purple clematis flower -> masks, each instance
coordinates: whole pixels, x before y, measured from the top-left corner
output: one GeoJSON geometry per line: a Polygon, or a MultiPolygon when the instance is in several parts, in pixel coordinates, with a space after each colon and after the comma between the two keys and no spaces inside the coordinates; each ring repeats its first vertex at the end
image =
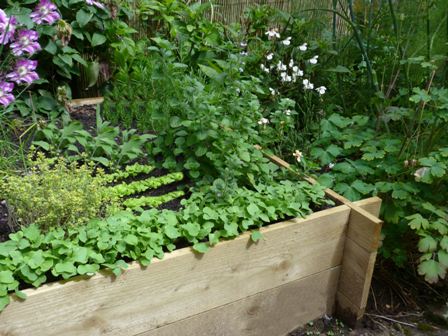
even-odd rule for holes
{"type": "Polygon", "coordinates": [[[30,16],[33,21],[34,22],[38,24],[45,22],[51,25],[52,24],[56,21],[60,19],[61,17],[57,9],[56,5],[49,0],[40,0],[34,11],[30,16]]]}
{"type": "Polygon", "coordinates": [[[10,93],[13,89],[14,88],[14,84],[3,81],[0,81],[0,104],[6,107],[7,106],[12,102],[15,100],[15,99],[14,95],[10,93]]]}
{"type": "Polygon", "coordinates": [[[105,6],[101,3],[97,1],[93,0],[85,0],[87,4],[88,5],[92,5],[102,9],[105,9],[105,6]]]}
{"type": "Polygon", "coordinates": [[[35,70],[37,66],[37,61],[25,59],[17,60],[14,71],[6,75],[6,78],[18,84],[23,83],[31,84],[35,80],[39,79],[39,77],[35,70]]]}
{"type": "Polygon", "coordinates": [[[10,40],[12,40],[14,35],[17,22],[15,18],[13,17],[8,17],[5,12],[1,9],[0,10],[0,44],[5,44],[9,43],[10,40]]]}
{"type": "Polygon", "coordinates": [[[22,30],[18,32],[15,42],[10,45],[12,52],[15,56],[19,56],[25,53],[25,52],[31,55],[42,49],[40,45],[37,41],[39,36],[37,32],[32,30],[22,30]]]}

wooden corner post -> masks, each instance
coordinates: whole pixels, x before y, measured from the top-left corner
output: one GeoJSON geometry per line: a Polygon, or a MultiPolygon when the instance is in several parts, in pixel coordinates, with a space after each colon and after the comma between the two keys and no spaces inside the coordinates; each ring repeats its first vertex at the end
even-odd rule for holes
{"type": "Polygon", "coordinates": [[[366,306],[370,288],[378,247],[379,247],[382,222],[378,217],[381,205],[381,199],[376,197],[364,201],[356,202],[356,204],[343,202],[351,208],[348,225],[343,257],[342,266],[336,298],[336,315],[349,326],[354,327],[363,316],[366,306]]]}
{"type": "MultiPolygon", "coordinates": [[[[360,201],[354,203],[330,189],[325,190],[326,195],[337,203],[345,205],[349,207],[351,211],[349,217],[340,275],[336,296],[335,313],[343,322],[352,327],[355,327],[357,323],[363,316],[366,307],[378,249],[380,242],[381,230],[383,221],[378,218],[380,212],[381,202],[381,198],[375,197],[360,201]]],[[[276,156],[263,152],[265,156],[278,165],[287,169],[291,169],[289,163],[276,156]]],[[[304,179],[312,184],[318,183],[312,177],[304,177],[304,179]]],[[[263,150],[257,144],[256,149],[263,150]]]]}

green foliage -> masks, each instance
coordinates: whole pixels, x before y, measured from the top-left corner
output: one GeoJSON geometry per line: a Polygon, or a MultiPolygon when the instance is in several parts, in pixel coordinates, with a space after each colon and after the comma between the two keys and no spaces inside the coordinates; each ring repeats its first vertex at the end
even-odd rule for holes
{"type": "Polygon", "coordinates": [[[82,225],[92,218],[104,216],[107,207],[112,206],[115,201],[113,194],[109,193],[104,183],[101,179],[93,177],[93,166],[85,164],[80,166],[76,163],[67,164],[64,159],[52,160],[45,159],[42,155],[38,154],[37,159],[30,163],[30,169],[23,175],[8,175],[4,177],[0,188],[2,195],[6,200],[19,226],[27,226],[34,223],[44,231],[51,227],[64,227],[82,225]]]}
{"type": "Polygon", "coordinates": [[[131,177],[135,177],[141,174],[147,174],[151,173],[154,169],[154,166],[150,165],[144,165],[137,163],[135,163],[131,165],[127,165],[124,169],[125,170],[120,170],[110,174],[105,175],[104,177],[107,182],[114,182],[131,177]]]}
{"type": "MultiPolygon", "coordinates": [[[[419,272],[429,282],[434,282],[443,277],[447,270],[445,250],[442,243],[448,233],[448,209],[446,205],[448,182],[447,168],[448,164],[448,140],[445,135],[437,137],[437,143],[432,140],[433,132],[421,132],[421,145],[417,147],[415,143],[409,144],[408,139],[395,132],[387,133],[375,133],[375,125],[365,116],[343,117],[335,113],[323,121],[321,127],[323,133],[310,154],[326,172],[319,176],[319,181],[353,201],[372,195],[379,195],[384,201],[382,215],[386,222],[384,229],[386,237],[383,247],[383,255],[393,259],[403,267],[407,251],[412,248],[403,237],[410,237],[411,230],[420,238],[418,248],[422,255],[420,261],[419,272]],[[433,151],[422,152],[429,149],[433,151]]],[[[433,113],[426,113],[422,123],[426,127],[438,127],[445,124],[442,112],[437,112],[439,122],[435,122],[433,113]]],[[[393,123],[399,123],[401,119],[390,123],[389,127],[394,127],[393,123]]]]}
{"type": "Polygon", "coordinates": [[[144,192],[150,189],[156,189],[164,185],[179,181],[181,181],[184,177],[183,173],[179,172],[177,173],[172,173],[158,177],[152,177],[142,180],[134,181],[130,183],[124,183],[118,184],[110,188],[109,192],[120,198],[131,195],[144,192]]]}
{"type": "Polygon", "coordinates": [[[107,167],[114,167],[122,165],[144,156],[144,145],[155,136],[147,134],[141,135],[137,134],[135,130],[125,130],[121,131],[118,127],[112,127],[109,122],[103,121],[98,115],[95,135],[93,135],[86,130],[80,122],[76,121],[64,121],[60,129],[56,123],[50,123],[38,131],[35,138],[34,145],[54,155],[63,155],[73,161],[80,160],[84,160],[96,162],[107,167]]]}
{"type": "Polygon", "coordinates": [[[132,198],[126,200],[122,203],[124,207],[128,210],[139,211],[143,211],[144,208],[149,207],[154,208],[158,207],[163,204],[173,200],[184,196],[185,192],[181,190],[175,191],[159,196],[144,196],[132,198]]]}
{"type": "MultiPolygon", "coordinates": [[[[202,253],[221,239],[235,237],[240,233],[273,221],[291,216],[304,216],[310,212],[310,204],[325,204],[323,187],[312,186],[304,182],[298,184],[290,181],[283,181],[279,184],[257,186],[257,191],[244,188],[233,188],[231,193],[224,195],[220,194],[224,187],[224,181],[217,181],[213,187],[214,192],[197,192],[188,200],[184,201],[184,209],[179,212],[151,209],[137,215],[129,212],[121,212],[103,220],[92,220],[85,225],[65,228],[52,228],[44,234],[37,225],[31,225],[10,236],[10,240],[0,244],[0,255],[2,259],[0,266],[0,311],[9,303],[9,293],[15,293],[24,298],[18,289],[20,281],[37,287],[46,282],[49,275],[68,279],[78,274],[92,276],[101,268],[109,269],[117,276],[128,267],[122,259],[135,260],[146,266],[155,258],[162,259],[164,255],[164,249],[171,251],[175,248],[175,244],[182,239],[188,240],[196,251],[202,253]]],[[[254,240],[261,238],[256,230],[252,235],[254,240]]]]}

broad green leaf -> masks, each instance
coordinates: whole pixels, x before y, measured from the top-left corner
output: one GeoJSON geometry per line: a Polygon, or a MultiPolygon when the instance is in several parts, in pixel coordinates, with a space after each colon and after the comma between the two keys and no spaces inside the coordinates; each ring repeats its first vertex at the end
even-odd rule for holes
{"type": "Polygon", "coordinates": [[[197,243],[193,245],[193,249],[197,252],[202,253],[202,254],[207,252],[209,248],[209,246],[205,243],[197,243]]]}
{"type": "Polygon", "coordinates": [[[250,216],[259,216],[257,215],[261,212],[260,211],[259,207],[255,204],[251,203],[253,204],[248,205],[247,208],[246,208],[250,216]]]}
{"type": "Polygon", "coordinates": [[[77,271],[75,266],[70,262],[60,262],[55,265],[54,270],[59,274],[66,273],[75,274],[77,271]]]}
{"type": "Polygon", "coordinates": [[[95,273],[100,269],[99,265],[95,264],[88,264],[86,265],[79,265],[77,268],[77,273],[82,275],[85,274],[93,275],[95,273]]]}
{"type": "Polygon", "coordinates": [[[440,251],[439,251],[437,255],[438,257],[439,263],[441,263],[444,267],[448,267],[448,252],[442,250],[440,251]]]}
{"type": "Polygon", "coordinates": [[[418,247],[420,252],[425,253],[430,252],[434,252],[437,248],[437,241],[433,238],[430,235],[419,240],[418,247]]]}
{"type": "Polygon", "coordinates": [[[444,236],[440,242],[440,247],[444,249],[444,250],[448,252],[448,236],[445,236],[445,238],[444,236]]]}
{"type": "Polygon", "coordinates": [[[6,284],[10,284],[14,282],[15,281],[12,272],[8,270],[9,271],[0,271],[0,283],[6,284]]]}
{"type": "Polygon", "coordinates": [[[98,33],[94,33],[92,37],[91,43],[92,47],[95,47],[104,44],[106,41],[106,37],[103,35],[98,33]]]}
{"type": "Polygon", "coordinates": [[[136,236],[132,234],[129,234],[125,236],[124,240],[127,244],[131,245],[135,245],[134,246],[138,244],[138,240],[137,236],[136,236]]]}
{"type": "Polygon", "coordinates": [[[7,296],[0,296],[0,313],[10,302],[10,298],[7,294],[7,296]]]}
{"type": "Polygon", "coordinates": [[[427,260],[419,264],[418,269],[418,273],[423,276],[424,276],[426,281],[430,283],[435,283],[440,279],[438,278],[442,279],[445,278],[446,273],[446,269],[443,268],[441,264],[434,260],[427,260]]]}
{"type": "Polygon", "coordinates": [[[180,237],[181,235],[179,231],[175,226],[171,225],[165,225],[164,228],[164,232],[167,237],[171,239],[175,239],[180,237]]]}
{"type": "Polygon", "coordinates": [[[89,23],[93,16],[93,13],[87,12],[85,10],[81,9],[76,13],[76,20],[78,23],[80,27],[84,27],[87,23],[89,23]]]}
{"type": "Polygon", "coordinates": [[[429,221],[425,218],[424,218],[419,214],[415,214],[407,217],[405,218],[411,221],[408,224],[412,229],[417,231],[423,228],[423,229],[427,229],[429,226],[429,221]]]}
{"type": "Polygon", "coordinates": [[[261,232],[257,230],[258,231],[253,231],[251,234],[251,239],[253,242],[257,242],[263,238],[263,236],[261,232]]]}

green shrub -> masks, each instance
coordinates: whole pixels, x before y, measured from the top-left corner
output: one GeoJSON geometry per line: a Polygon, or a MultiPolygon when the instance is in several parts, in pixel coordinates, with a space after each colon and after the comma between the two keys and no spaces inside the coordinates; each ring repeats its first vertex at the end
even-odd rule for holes
{"type": "MultiPolygon", "coordinates": [[[[40,153],[35,160],[31,162],[30,169],[25,175],[9,175],[3,178],[0,191],[12,210],[14,218],[20,226],[27,226],[32,223],[37,224],[43,230],[53,227],[64,227],[84,224],[92,218],[103,216],[113,208],[114,201],[113,194],[109,193],[102,179],[93,176],[93,165],[72,163],[68,164],[64,159],[46,159],[40,153]]],[[[102,174],[101,172],[97,172],[97,176],[102,174]]]]}

